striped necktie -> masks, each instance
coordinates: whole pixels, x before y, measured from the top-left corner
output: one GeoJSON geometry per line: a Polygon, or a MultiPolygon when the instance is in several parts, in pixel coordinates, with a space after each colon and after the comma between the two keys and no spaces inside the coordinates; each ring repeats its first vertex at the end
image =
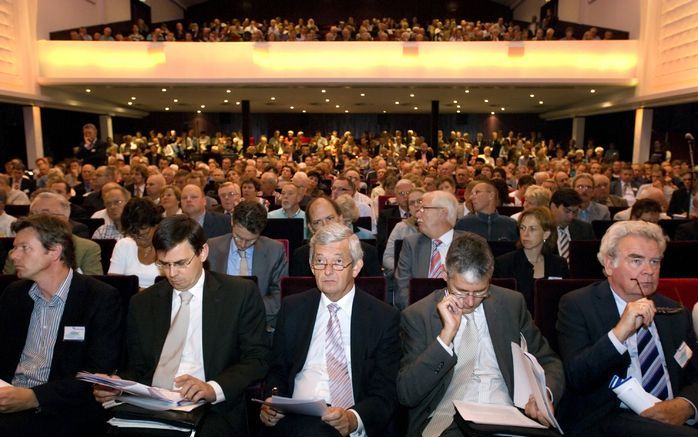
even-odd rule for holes
{"type": "Polygon", "coordinates": [[[431,278],[439,278],[446,279],[446,274],[445,269],[441,260],[441,255],[438,249],[438,247],[442,244],[441,240],[436,239],[432,241],[432,251],[431,255],[429,272],[428,277],[431,278]]]}
{"type": "Polygon", "coordinates": [[[559,241],[558,243],[559,255],[564,258],[569,262],[569,245],[570,239],[568,233],[568,229],[566,228],[558,227],[558,231],[559,241]]]}
{"type": "Polygon", "coordinates": [[[332,406],[347,409],[354,405],[353,396],[353,392],[345,350],[343,346],[341,328],[337,314],[339,307],[336,303],[332,303],[327,306],[330,313],[330,317],[328,321],[326,330],[325,351],[326,363],[329,380],[331,402],[332,406]]]}
{"type": "Polygon", "coordinates": [[[642,376],[642,383],[644,390],[662,400],[666,400],[668,395],[668,387],[665,372],[659,352],[651,332],[646,328],[641,328],[637,334],[637,342],[638,354],[642,376]]]}

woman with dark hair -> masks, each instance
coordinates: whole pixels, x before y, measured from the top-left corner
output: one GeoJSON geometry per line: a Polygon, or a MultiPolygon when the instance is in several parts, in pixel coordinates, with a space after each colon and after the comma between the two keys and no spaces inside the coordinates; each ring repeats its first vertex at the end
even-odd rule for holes
{"type": "Polygon", "coordinates": [[[517,282],[517,289],[524,295],[529,311],[533,312],[533,304],[534,284],[536,279],[545,278],[561,278],[565,279],[569,277],[569,269],[565,259],[553,253],[557,244],[555,240],[555,220],[550,210],[546,207],[538,207],[524,210],[519,218],[519,231],[520,237],[517,243],[518,249],[495,258],[495,267],[493,277],[500,278],[515,278],[517,282]]]}
{"type": "Polygon", "coordinates": [[[153,233],[163,217],[163,208],[148,198],[142,198],[132,197],[124,208],[121,218],[121,226],[126,237],[118,241],[114,248],[108,273],[112,274],[135,275],[139,277],[139,287],[143,289],[153,285],[156,277],[160,275],[160,271],[156,265],[157,257],[152,243],[153,233]]]}

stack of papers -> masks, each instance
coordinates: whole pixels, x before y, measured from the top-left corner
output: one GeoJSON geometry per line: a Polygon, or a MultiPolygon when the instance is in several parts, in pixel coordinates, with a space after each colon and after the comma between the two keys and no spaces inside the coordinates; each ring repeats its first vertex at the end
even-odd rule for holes
{"type": "Polygon", "coordinates": [[[546,427],[538,422],[526,416],[514,406],[490,404],[483,404],[454,400],[453,402],[458,413],[464,420],[480,424],[508,426],[511,427],[519,427],[545,429],[546,427]]]}
{"type": "Polygon", "coordinates": [[[257,399],[251,399],[255,402],[269,406],[283,413],[299,414],[320,417],[324,414],[328,407],[325,400],[308,400],[296,399],[279,396],[272,396],[271,402],[268,402],[257,399]]]}
{"type": "Polygon", "coordinates": [[[79,372],[76,377],[77,379],[88,382],[101,385],[119,390],[127,394],[117,397],[121,401],[147,409],[161,411],[175,409],[182,411],[190,411],[204,402],[194,403],[182,397],[179,392],[145,385],[133,381],[116,378],[105,375],[99,375],[87,372],[79,372]]]}
{"type": "Polygon", "coordinates": [[[144,420],[127,419],[117,418],[113,418],[107,421],[111,425],[116,427],[125,428],[156,429],[184,432],[189,432],[193,429],[189,428],[180,427],[160,422],[144,420]]]}
{"type": "Polygon", "coordinates": [[[631,377],[623,379],[615,375],[610,382],[610,387],[621,401],[629,408],[637,414],[651,407],[656,403],[662,401],[646,391],[639,382],[635,378],[631,377]]]}

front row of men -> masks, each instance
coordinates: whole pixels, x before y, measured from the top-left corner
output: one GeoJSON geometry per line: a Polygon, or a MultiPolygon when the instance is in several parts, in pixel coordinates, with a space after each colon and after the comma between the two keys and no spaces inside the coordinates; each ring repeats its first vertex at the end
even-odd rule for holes
{"type": "MultiPolygon", "coordinates": [[[[213,403],[197,436],[248,436],[244,391],[252,383],[266,376],[265,391],[305,399],[322,399],[331,406],[321,418],[283,414],[265,405],[259,412],[264,434],[281,436],[398,435],[396,415],[399,403],[409,408],[408,436],[463,436],[454,419],[453,399],[511,405],[514,381],[510,344],[523,338],[544,369],[551,403],[555,404],[566,433],[581,435],[692,435],[697,431],[683,424],[695,419],[698,400],[695,359],[690,356],[696,342],[687,313],[659,315],[655,306],[677,305],[654,294],[665,242],[658,226],[640,222],[621,222],[613,225],[603,240],[599,258],[609,279],[567,295],[561,300],[558,326],[563,365],[533,323],[521,294],[490,285],[494,262],[486,241],[468,232],[454,239],[445,258],[447,286],[404,310],[401,318],[397,310],[359,290],[353,283],[363,265],[360,241],[349,229],[335,222],[320,228],[311,239],[309,262],[318,288],[284,299],[278,317],[270,356],[264,304],[253,282],[203,270],[209,250],[201,227],[187,216],[163,219],[153,238],[159,265],[167,279],[132,297],[126,323],[127,363],[119,363],[122,326],[121,302],[116,290],[73,270],[74,248],[66,221],[46,214],[18,220],[12,258],[19,278],[0,296],[0,378],[13,385],[0,388],[0,435],[99,435],[105,414],[97,402],[113,400],[119,393],[104,387],[91,387],[72,378],[80,370],[113,374],[155,386],[178,389],[186,398],[213,403]],[[628,412],[607,386],[612,375],[633,376],[662,401],[638,415],[628,412]]],[[[530,400],[524,413],[545,423],[539,407],[530,400]]]]}

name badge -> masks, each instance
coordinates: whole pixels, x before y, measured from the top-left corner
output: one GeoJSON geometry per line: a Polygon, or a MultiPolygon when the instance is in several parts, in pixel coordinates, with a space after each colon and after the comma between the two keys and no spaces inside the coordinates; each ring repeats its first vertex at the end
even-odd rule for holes
{"type": "Polygon", "coordinates": [[[681,368],[684,368],[688,362],[691,358],[693,354],[692,350],[688,346],[684,340],[679,347],[674,355],[674,358],[681,368]]]}
{"type": "Polygon", "coordinates": [[[64,336],[63,341],[84,341],[85,337],[85,326],[66,326],[64,329],[64,336]]]}

